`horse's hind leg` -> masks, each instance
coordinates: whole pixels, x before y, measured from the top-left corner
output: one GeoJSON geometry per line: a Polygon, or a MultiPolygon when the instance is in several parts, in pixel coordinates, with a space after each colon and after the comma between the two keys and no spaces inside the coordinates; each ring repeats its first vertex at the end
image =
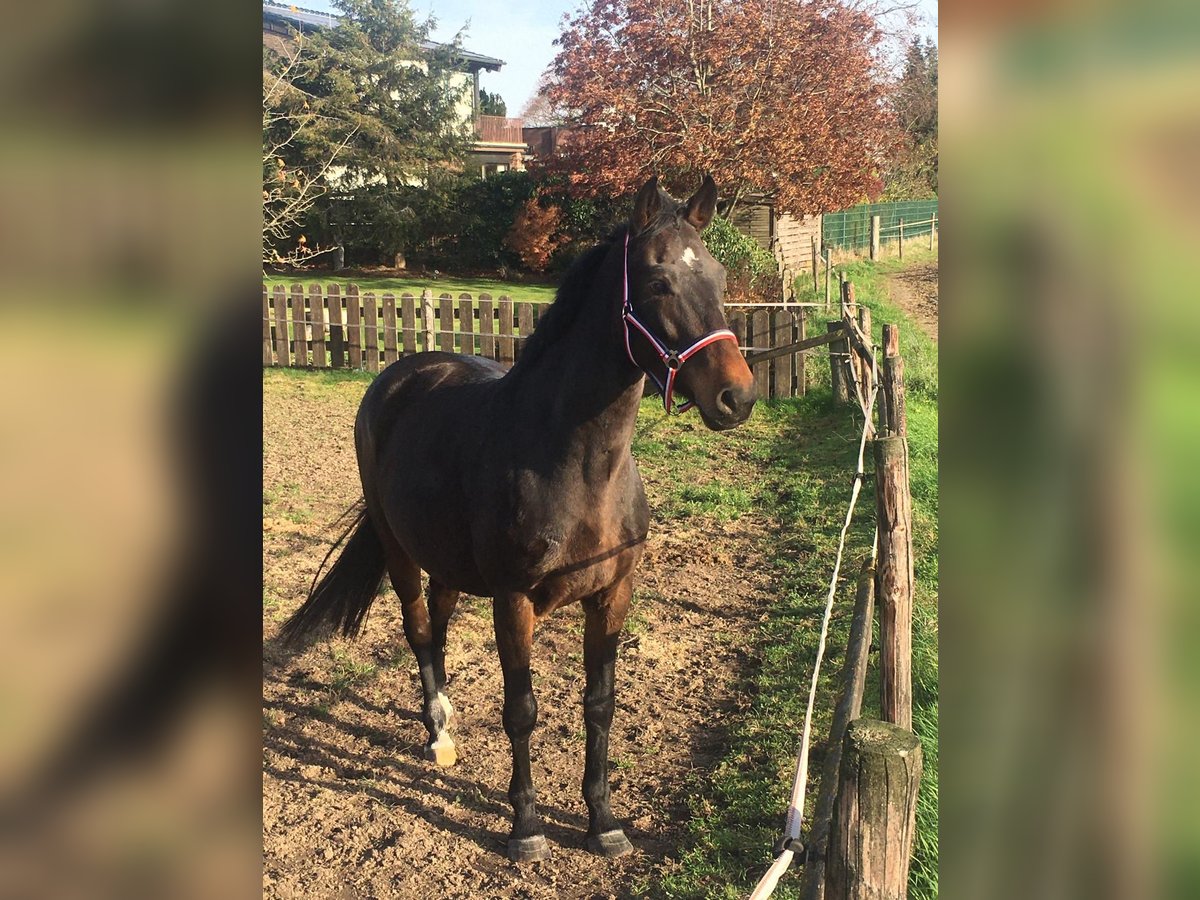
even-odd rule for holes
{"type": "Polygon", "coordinates": [[[434,678],[438,700],[443,708],[447,726],[454,713],[448,694],[446,685],[445,658],[445,649],[449,622],[460,596],[459,592],[445,586],[431,578],[429,582],[428,597],[428,606],[431,623],[432,641],[432,659],[434,678]]]}
{"type": "MultiPolygon", "coordinates": [[[[392,583],[401,604],[405,636],[417,660],[423,692],[423,707],[422,718],[429,735],[425,748],[425,756],[443,767],[456,763],[456,749],[447,729],[451,712],[448,701],[444,705],[439,696],[439,688],[444,686],[444,665],[435,662],[440,654],[435,654],[434,628],[427,608],[421,597],[420,584],[420,570],[409,558],[398,551],[389,554],[388,568],[392,583]],[[443,678],[440,685],[438,679],[439,669],[443,678]]],[[[444,626],[442,632],[442,645],[444,649],[444,626]]]]}

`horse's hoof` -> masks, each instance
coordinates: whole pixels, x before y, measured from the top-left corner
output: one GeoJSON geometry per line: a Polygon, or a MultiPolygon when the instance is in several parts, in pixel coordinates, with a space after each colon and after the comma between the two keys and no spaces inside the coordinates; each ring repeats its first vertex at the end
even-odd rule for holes
{"type": "Polygon", "coordinates": [[[518,863],[525,863],[541,861],[550,858],[550,849],[545,837],[541,834],[522,838],[510,838],[507,847],[507,854],[509,859],[518,863]]]}
{"type": "Polygon", "coordinates": [[[623,856],[633,851],[633,846],[620,828],[597,835],[588,835],[586,842],[587,849],[596,854],[611,858],[623,856]]]}
{"type": "Polygon", "coordinates": [[[449,767],[454,765],[457,760],[456,746],[450,739],[442,739],[425,745],[424,752],[425,759],[433,762],[440,767],[449,767]]]}

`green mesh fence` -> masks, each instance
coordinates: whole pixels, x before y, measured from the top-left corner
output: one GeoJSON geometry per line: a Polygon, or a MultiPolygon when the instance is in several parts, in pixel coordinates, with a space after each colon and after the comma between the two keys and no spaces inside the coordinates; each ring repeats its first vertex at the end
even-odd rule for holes
{"type": "Polygon", "coordinates": [[[905,219],[904,234],[905,238],[928,235],[938,208],[938,199],[924,200],[863,204],[838,213],[827,213],[823,216],[822,233],[823,246],[854,250],[870,247],[871,218],[876,215],[880,216],[880,243],[896,241],[899,236],[899,219],[905,219]]]}

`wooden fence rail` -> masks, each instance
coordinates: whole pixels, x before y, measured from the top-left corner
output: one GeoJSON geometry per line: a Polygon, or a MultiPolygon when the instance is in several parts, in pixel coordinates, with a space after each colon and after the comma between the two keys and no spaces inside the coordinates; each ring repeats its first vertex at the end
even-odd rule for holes
{"type": "MultiPolygon", "coordinates": [[[[417,293],[363,291],[357,285],[311,284],[263,286],[263,366],[365,370],[372,373],[406,355],[433,350],[485,357],[506,364],[513,364],[548,305],[502,296],[440,293],[436,298],[430,289],[417,293]]],[[[805,352],[823,341],[806,340],[805,307],[795,304],[730,304],[727,311],[730,326],[746,353],[762,397],[800,397],[806,392],[805,352]]]]}

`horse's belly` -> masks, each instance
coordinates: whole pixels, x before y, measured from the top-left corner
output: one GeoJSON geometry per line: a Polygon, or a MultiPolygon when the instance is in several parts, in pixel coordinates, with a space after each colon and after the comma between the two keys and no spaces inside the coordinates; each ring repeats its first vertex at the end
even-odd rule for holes
{"type": "Polygon", "coordinates": [[[403,549],[413,562],[433,579],[450,588],[477,596],[491,596],[492,587],[479,569],[470,537],[469,525],[453,516],[443,507],[440,514],[428,514],[437,508],[437,503],[416,495],[411,495],[389,508],[391,530],[403,549]],[[409,515],[412,510],[424,511],[424,515],[409,515]]]}

